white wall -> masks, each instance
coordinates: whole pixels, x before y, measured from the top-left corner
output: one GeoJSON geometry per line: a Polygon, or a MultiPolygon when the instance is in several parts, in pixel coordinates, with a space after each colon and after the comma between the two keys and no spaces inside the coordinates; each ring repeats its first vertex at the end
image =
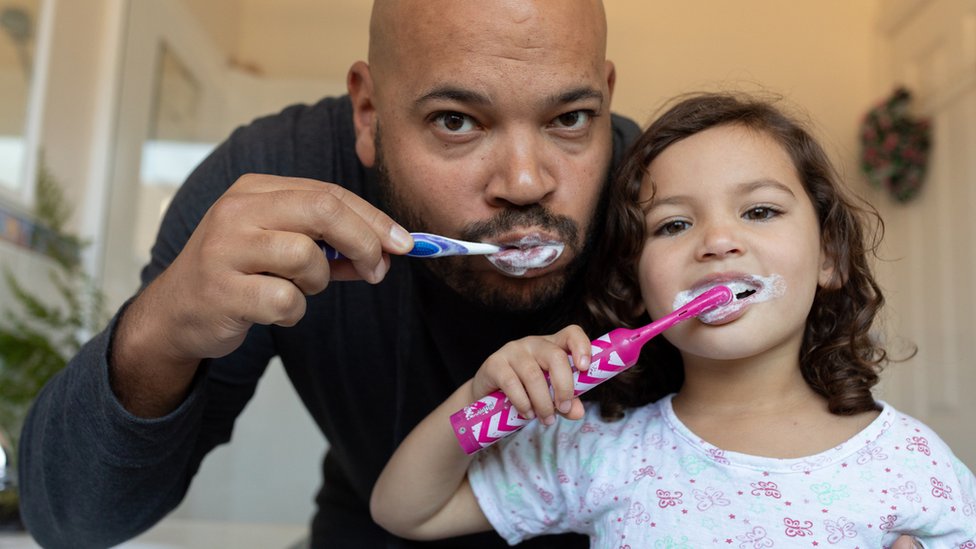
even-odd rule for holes
{"type": "Polygon", "coordinates": [[[976,218],[971,214],[976,208],[976,81],[976,3],[969,0],[941,0],[935,3],[916,0],[892,0],[879,26],[881,84],[886,88],[904,84],[913,93],[912,116],[931,120],[933,146],[929,160],[928,175],[917,198],[905,204],[895,202],[887,193],[878,192],[873,196],[886,221],[886,241],[878,267],[889,300],[887,313],[889,333],[917,346],[919,352],[909,361],[891,365],[885,375],[884,396],[894,405],[931,425],[969,467],[976,470],[976,441],[973,419],[976,415],[976,403],[970,396],[976,388],[976,371],[972,363],[976,348],[972,332],[976,319],[976,238],[976,218]]]}

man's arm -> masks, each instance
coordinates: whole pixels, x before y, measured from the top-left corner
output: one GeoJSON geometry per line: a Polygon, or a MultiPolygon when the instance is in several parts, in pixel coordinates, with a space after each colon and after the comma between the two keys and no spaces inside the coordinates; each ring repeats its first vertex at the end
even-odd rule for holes
{"type": "MultiPolygon", "coordinates": [[[[169,512],[182,498],[205,453],[229,438],[234,420],[243,409],[274,350],[267,324],[292,325],[304,314],[305,295],[322,291],[331,280],[364,278],[379,281],[388,267],[387,253],[409,250],[410,241],[392,237],[393,221],[358,197],[334,185],[303,179],[268,176],[243,176],[231,187],[240,170],[233,148],[225,143],[196,171],[178,193],[165,217],[148,266],[143,271],[144,288],[101,334],[95,337],[39,395],[25,424],[20,447],[22,512],[28,527],[41,543],[50,547],[104,546],[118,543],[143,531],[169,512]],[[315,240],[324,240],[352,259],[328,264],[315,240]],[[220,380],[207,377],[208,370],[220,366],[220,380]]],[[[244,157],[255,158],[253,137],[244,157]]]]}

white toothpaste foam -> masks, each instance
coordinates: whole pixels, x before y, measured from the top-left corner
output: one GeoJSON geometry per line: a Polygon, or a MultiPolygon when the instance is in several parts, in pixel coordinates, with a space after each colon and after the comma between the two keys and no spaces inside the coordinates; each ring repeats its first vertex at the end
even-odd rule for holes
{"type": "Polygon", "coordinates": [[[786,283],[782,276],[777,274],[772,274],[768,276],[750,275],[739,280],[723,282],[707,287],[698,289],[694,293],[690,290],[681,291],[675,296],[672,309],[676,309],[688,303],[705,291],[715,286],[722,285],[728,287],[734,295],[754,289],[754,293],[742,299],[734,299],[729,304],[712,309],[698,316],[699,320],[707,324],[715,322],[749,305],[781,297],[786,293],[786,283]]]}
{"type": "Polygon", "coordinates": [[[549,266],[560,257],[565,247],[564,243],[544,243],[521,248],[515,248],[507,249],[497,253],[486,256],[493,266],[507,275],[515,277],[522,277],[529,269],[537,269],[549,266]]]}

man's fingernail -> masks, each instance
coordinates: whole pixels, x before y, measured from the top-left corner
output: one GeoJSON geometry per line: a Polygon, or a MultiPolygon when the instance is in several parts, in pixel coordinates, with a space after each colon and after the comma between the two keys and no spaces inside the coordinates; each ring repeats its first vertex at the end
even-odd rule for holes
{"type": "Polygon", "coordinates": [[[402,250],[409,251],[412,246],[412,237],[404,228],[397,224],[395,224],[391,227],[389,235],[394,245],[402,250]]]}

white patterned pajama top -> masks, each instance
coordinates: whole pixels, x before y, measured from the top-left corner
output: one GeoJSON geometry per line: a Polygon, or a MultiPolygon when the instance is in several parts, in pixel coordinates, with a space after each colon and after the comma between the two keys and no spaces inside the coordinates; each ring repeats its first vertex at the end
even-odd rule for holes
{"type": "Polygon", "coordinates": [[[851,440],[817,455],[796,459],[776,459],[726,452],[699,439],[677,419],[670,404],[673,394],[643,408],[630,410],[622,420],[608,423],[600,419],[597,405],[588,404],[585,419],[576,422],[560,418],[551,428],[534,421],[517,434],[481,452],[470,466],[468,479],[490,524],[511,544],[540,534],[571,531],[589,534],[593,548],[624,548],[685,549],[715,546],[748,549],[812,547],[875,548],[890,546],[901,532],[916,535],[925,547],[976,549],[976,478],[931,429],[885,404],[879,417],[851,440]]]}

